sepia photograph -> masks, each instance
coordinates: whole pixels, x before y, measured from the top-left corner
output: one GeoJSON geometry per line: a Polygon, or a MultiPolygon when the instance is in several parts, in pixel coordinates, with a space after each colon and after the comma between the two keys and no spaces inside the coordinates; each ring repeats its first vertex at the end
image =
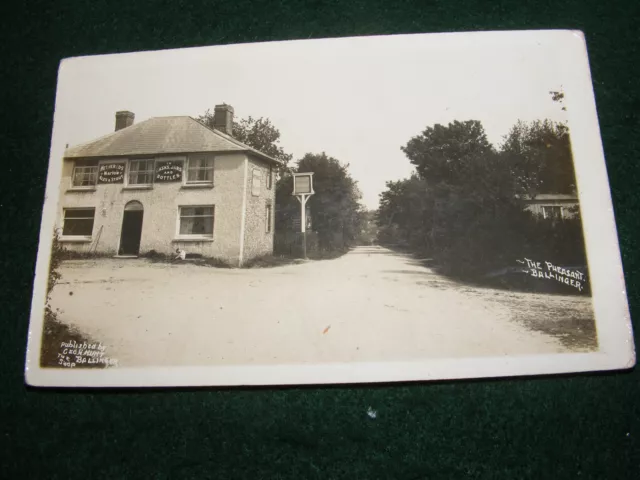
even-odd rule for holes
{"type": "Polygon", "coordinates": [[[51,151],[34,291],[26,368],[27,383],[39,386],[173,386],[383,382],[562,373],[627,368],[636,363],[631,326],[584,36],[572,30],[443,34],[425,34],[276,42],[70,58],[60,63],[51,151]]]}

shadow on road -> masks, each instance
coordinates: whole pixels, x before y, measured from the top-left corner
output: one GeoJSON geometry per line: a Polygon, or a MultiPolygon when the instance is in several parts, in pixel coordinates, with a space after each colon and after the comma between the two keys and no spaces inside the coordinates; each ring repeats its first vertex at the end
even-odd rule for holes
{"type": "Polygon", "coordinates": [[[597,333],[593,309],[590,295],[577,295],[573,292],[544,290],[547,285],[542,282],[532,284],[492,283],[482,278],[476,279],[463,279],[443,273],[432,259],[419,257],[405,252],[396,252],[395,255],[406,257],[406,266],[413,268],[386,270],[380,272],[389,275],[406,275],[413,276],[416,284],[429,288],[456,291],[464,295],[479,297],[487,301],[496,303],[509,309],[513,320],[531,330],[541,332],[556,338],[565,346],[575,351],[593,351],[598,349],[597,333]]]}
{"type": "Polygon", "coordinates": [[[381,250],[367,249],[365,250],[361,247],[349,251],[351,255],[374,255],[397,256],[408,256],[409,254],[398,252],[394,252],[390,250],[381,250]]]}

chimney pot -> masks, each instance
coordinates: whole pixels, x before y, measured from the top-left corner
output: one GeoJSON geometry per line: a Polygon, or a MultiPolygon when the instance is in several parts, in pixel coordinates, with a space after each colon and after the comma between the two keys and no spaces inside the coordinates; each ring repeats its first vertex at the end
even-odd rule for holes
{"type": "Polygon", "coordinates": [[[122,129],[133,125],[135,114],[129,111],[118,111],[115,115],[115,131],[118,131],[122,129]]]}
{"type": "Polygon", "coordinates": [[[225,104],[216,105],[214,111],[214,128],[221,131],[226,134],[232,136],[233,132],[233,122],[234,110],[232,106],[225,104]]]}

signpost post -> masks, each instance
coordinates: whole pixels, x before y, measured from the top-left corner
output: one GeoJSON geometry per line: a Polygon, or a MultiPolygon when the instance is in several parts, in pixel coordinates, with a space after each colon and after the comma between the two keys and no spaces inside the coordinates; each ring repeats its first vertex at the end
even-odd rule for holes
{"type": "Polygon", "coordinates": [[[293,190],[292,194],[297,198],[301,206],[301,223],[300,221],[303,247],[303,258],[307,259],[306,244],[306,204],[310,196],[314,194],[312,178],[314,172],[306,172],[302,173],[293,173],[293,190]]]}

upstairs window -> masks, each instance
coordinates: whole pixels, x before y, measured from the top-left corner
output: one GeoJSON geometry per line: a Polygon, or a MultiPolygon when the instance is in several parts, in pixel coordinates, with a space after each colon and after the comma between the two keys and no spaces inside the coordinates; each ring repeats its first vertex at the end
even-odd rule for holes
{"type": "Polygon", "coordinates": [[[214,162],[214,158],[209,156],[190,156],[188,162],[187,181],[186,179],[187,184],[213,184],[214,162]]]}
{"type": "Polygon", "coordinates": [[[98,161],[76,161],[73,172],[73,181],[72,183],[73,187],[92,187],[96,185],[98,176],[98,161]]]}
{"type": "Polygon", "coordinates": [[[251,192],[253,196],[259,196],[261,192],[262,182],[262,176],[261,171],[257,169],[253,169],[252,172],[251,188],[251,192]]]}
{"type": "Polygon", "coordinates": [[[64,219],[62,235],[70,237],[91,237],[93,229],[95,213],[95,208],[73,208],[71,209],[64,209],[64,219]]]}
{"type": "Polygon", "coordinates": [[[154,176],[154,159],[140,159],[138,160],[131,160],[129,165],[128,180],[128,185],[152,185],[154,176]]]}
{"type": "Polygon", "coordinates": [[[266,180],[267,186],[266,184],[268,190],[272,188],[273,174],[273,167],[270,165],[269,164],[267,175],[267,182],[266,180]]]}
{"type": "Polygon", "coordinates": [[[180,208],[180,215],[179,236],[192,236],[213,237],[214,211],[214,206],[184,206],[180,208]]]}

